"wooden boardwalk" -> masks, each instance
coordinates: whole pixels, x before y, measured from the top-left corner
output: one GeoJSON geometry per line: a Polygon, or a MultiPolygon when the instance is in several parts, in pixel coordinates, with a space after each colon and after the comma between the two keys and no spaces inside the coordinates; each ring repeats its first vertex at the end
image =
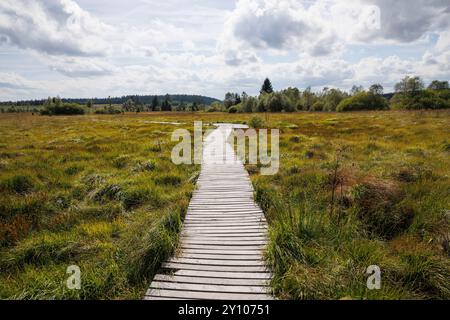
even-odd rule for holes
{"type": "Polygon", "coordinates": [[[227,140],[232,130],[232,125],[221,125],[204,139],[203,156],[201,173],[197,183],[197,188],[192,197],[181,234],[180,247],[176,256],[163,263],[161,272],[155,276],[144,298],[148,300],[202,299],[237,300],[271,300],[269,283],[271,276],[263,260],[263,252],[267,243],[267,225],[262,211],[255,203],[253,197],[253,189],[247,172],[241,162],[236,160],[233,149],[227,140]]]}

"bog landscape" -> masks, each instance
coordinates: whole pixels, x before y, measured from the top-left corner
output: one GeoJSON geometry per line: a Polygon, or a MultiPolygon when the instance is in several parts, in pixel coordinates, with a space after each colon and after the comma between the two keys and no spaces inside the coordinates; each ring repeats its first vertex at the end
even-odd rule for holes
{"type": "MultiPolygon", "coordinates": [[[[172,76],[140,89],[117,89],[107,72],[99,94],[77,94],[79,84],[86,78],[85,92],[96,92],[92,74],[67,75],[76,67],[72,61],[66,67],[55,60],[48,72],[63,69],[70,82],[46,81],[55,87],[43,88],[36,81],[0,72],[0,299],[183,299],[374,300],[450,300],[450,92],[448,74],[406,64],[388,76],[380,69],[371,76],[330,81],[333,71],[328,70],[323,78],[302,73],[293,78],[268,68],[255,81],[233,73],[234,84],[219,85],[217,80],[201,79],[214,98],[193,84],[171,87],[172,76]],[[277,163],[273,172],[267,173],[268,162],[262,161],[262,132],[268,132],[268,157],[277,163]],[[195,123],[201,123],[200,162],[195,161],[195,123]],[[245,155],[237,160],[239,135],[244,133],[245,155]],[[178,147],[183,140],[179,132],[190,139],[180,155],[178,147]],[[174,161],[177,156],[189,157],[193,162],[174,161]],[[253,137],[259,146],[253,156],[251,145],[253,137]],[[179,87],[187,94],[175,94],[179,87]],[[231,155],[234,161],[221,161],[231,155]]],[[[231,11],[226,26],[261,25],[265,16],[280,22],[290,16],[277,20],[281,9],[296,5],[296,10],[311,10],[300,1],[238,1],[231,11]],[[254,13],[251,3],[264,7],[264,15],[254,13]]],[[[23,32],[18,26],[25,14],[18,2],[7,1],[0,5],[0,36],[0,66],[16,68],[6,50],[38,50],[11,36],[23,32]]],[[[76,18],[72,23],[85,23],[84,1],[56,1],[65,15],[76,18]]],[[[269,54],[274,41],[263,36],[264,27],[252,34],[244,33],[248,45],[269,54]]],[[[441,50],[432,68],[449,71],[448,49],[441,50]]],[[[59,21],[46,1],[38,1],[32,9],[59,21]]],[[[239,60],[254,63],[243,50],[227,67],[238,68],[239,60]]],[[[42,57],[62,57],[47,44],[42,57]]],[[[129,75],[135,73],[129,69],[119,75],[125,86],[129,75]]],[[[434,30],[444,38],[449,34],[447,27],[434,30]]],[[[50,37],[62,49],[62,38],[50,37]]],[[[355,72],[370,72],[358,65],[355,72]]],[[[161,21],[152,26],[165,30],[161,21]]],[[[277,50],[287,45],[284,41],[277,50]]]]}

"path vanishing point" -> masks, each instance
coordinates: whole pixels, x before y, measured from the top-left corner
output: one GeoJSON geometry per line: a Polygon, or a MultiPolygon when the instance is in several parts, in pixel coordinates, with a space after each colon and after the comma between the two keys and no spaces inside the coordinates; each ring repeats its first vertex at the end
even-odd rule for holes
{"type": "Polygon", "coordinates": [[[234,125],[222,124],[205,138],[203,146],[203,158],[201,172],[197,182],[197,187],[190,202],[181,234],[179,248],[175,256],[163,263],[161,271],[154,278],[144,298],[148,300],[204,299],[235,300],[272,300],[269,283],[271,278],[271,273],[266,266],[263,257],[264,250],[267,244],[267,224],[262,211],[253,199],[253,188],[248,174],[241,161],[236,160],[233,148],[227,141],[234,125]]]}

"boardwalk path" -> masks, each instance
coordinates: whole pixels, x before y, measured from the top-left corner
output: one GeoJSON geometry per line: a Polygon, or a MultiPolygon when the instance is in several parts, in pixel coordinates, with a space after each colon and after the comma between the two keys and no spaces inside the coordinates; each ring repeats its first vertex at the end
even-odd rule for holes
{"type": "Polygon", "coordinates": [[[263,251],[267,242],[267,225],[263,213],[253,200],[253,189],[248,174],[240,161],[235,161],[233,148],[226,141],[232,130],[232,125],[221,125],[204,140],[202,169],[197,183],[198,187],[194,194],[189,206],[181,236],[178,254],[163,264],[162,272],[155,276],[144,299],[211,299],[248,300],[271,299],[268,286],[271,275],[267,269],[263,260],[263,251]]]}

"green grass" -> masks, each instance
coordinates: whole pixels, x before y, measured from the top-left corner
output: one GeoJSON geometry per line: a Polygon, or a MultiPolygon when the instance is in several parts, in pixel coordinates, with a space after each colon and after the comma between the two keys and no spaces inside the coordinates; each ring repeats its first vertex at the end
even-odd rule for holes
{"type": "Polygon", "coordinates": [[[269,128],[283,127],[280,141],[281,159],[280,172],[273,176],[262,176],[252,165],[251,170],[257,200],[264,210],[270,224],[270,243],[266,257],[276,273],[272,285],[278,297],[284,299],[449,299],[449,285],[450,264],[448,246],[450,231],[450,169],[448,162],[447,139],[449,135],[450,115],[449,111],[423,112],[369,112],[346,114],[320,114],[270,115],[269,128]],[[366,286],[367,276],[364,271],[371,265],[379,265],[382,273],[382,290],[368,290],[366,286]]]}
{"type": "Polygon", "coordinates": [[[120,116],[43,117],[25,114],[9,114],[0,116],[2,143],[0,150],[0,188],[2,195],[0,201],[0,298],[20,299],[94,299],[141,298],[160,263],[176,249],[180,227],[194,185],[191,178],[199,170],[198,166],[176,166],[169,160],[173,144],[169,139],[175,126],[147,123],[150,117],[130,115],[120,116]],[[80,266],[82,274],[82,290],[66,289],[66,268],[74,264],[80,266]]]}
{"type": "Polygon", "coordinates": [[[117,115],[92,115],[69,117],[47,117],[25,114],[4,114],[0,116],[0,244],[0,298],[31,299],[140,299],[161,262],[173,252],[199,168],[195,166],[174,166],[169,159],[172,146],[170,135],[175,128],[192,128],[192,121],[202,120],[206,127],[215,122],[246,123],[253,127],[280,128],[281,169],[275,176],[261,176],[259,165],[247,165],[255,188],[255,195],[268,220],[270,240],[266,256],[276,275],[271,283],[278,298],[284,299],[449,299],[450,169],[448,165],[450,111],[384,111],[351,113],[239,114],[213,113],[148,113],[117,115]],[[382,290],[367,290],[365,269],[374,264],[382,268],[382,290]],[[66,268],[74,263],[82,270],[82,290],[66,289],[66,268]],[[153,123],[152,121],[181,122],[178,126],[153,123]]]}

